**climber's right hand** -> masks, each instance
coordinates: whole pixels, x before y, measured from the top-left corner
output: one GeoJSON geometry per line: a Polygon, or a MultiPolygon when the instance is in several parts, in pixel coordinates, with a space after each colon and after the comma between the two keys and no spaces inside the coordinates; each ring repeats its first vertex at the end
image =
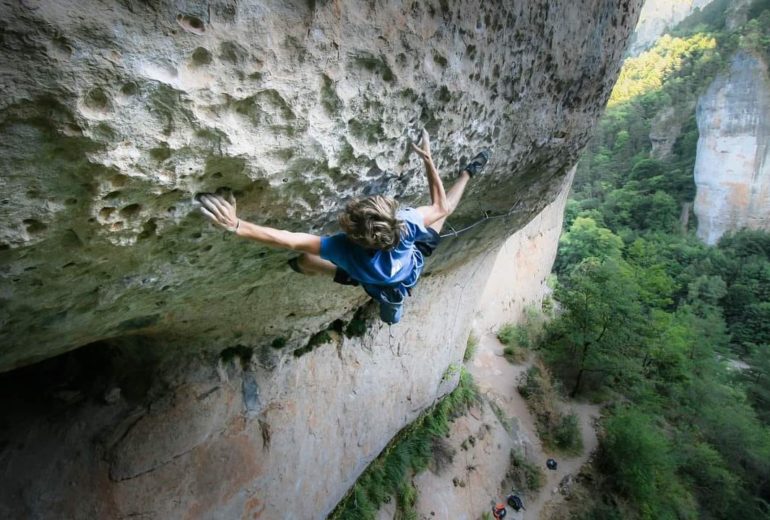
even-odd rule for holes
{"type": "Polygon", "coordinates": [[[228,199],[218,195],[209,193],[205,193],[196,197],[201,204],[201,212],[208,218],[217,225],[231,232],[235,232],[241,224],[236,214],[236,201],[233,195],[229,194],[228,199]]]}
{"type": "Polygon", "coordinates": [[[432,161],[430,146],[430,140],[428,132],[423,128],[420,141],[420,146],[418,147],[415,143],[411,143],[411,146],[414,152],[421,156],[424,160],[428,161],[432,161]]]}

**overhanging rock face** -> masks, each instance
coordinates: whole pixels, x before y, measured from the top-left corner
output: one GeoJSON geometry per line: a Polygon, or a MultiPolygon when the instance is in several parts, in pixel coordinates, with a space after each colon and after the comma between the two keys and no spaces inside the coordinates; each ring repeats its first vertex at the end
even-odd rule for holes
{"type": "MultiPolygon", "coordinates": [[[[29,0],[3,3],[3,97],[0,103],[2,310],[0,371],[19,366],[98,340],[137,334],[163,337],[168,345],[211,346],[244,337],[269,339],[296,330],[298,337],[352,308],[353,293],[336,287],[319,299],[312,284],[289,274],[283,265],[288,255],[239,243],[210,228],[197,214],[191,197],[197,192],[228,188],[237,192],[242,217],[295,230],[332,231],[336,214],[349,196],[382,191],[410,204],[424,199],[425,183],[418,160],[407,153],[407,139],[423,126],[431,132],[438,166],[450,179],[461,163],[483,145],[495,149],[489,174],[475,182],[454,221],[455,226],[489,212],[516,210],[509,227],[485,243],[496,243],[544,207],[575,159],[604,103],[617,73],[626,38],[636,19],[639,1],[441,2],[119,2],[29,0]]],[[[458,259],[475,252],[457,252],[458,259]]]]}
{"type": "Polygon", "coordinates": [[[147,2],[53,2],[28,0],[4,4],[1,132],[0,269],[0,370],[9,370],[89,344],[62,357],[4,375],[0,400],[7,419],[0,429],[0,457],[9,467],[0,494],[0,516],[54,518],[323,518],[366,466],[401,428],[456,383],[450,365],[461,359],[471,320],[499,245],[555,198],[608,97],[642,0],[507,2],[147,2]],[[408,205],[425,201],[426,184],[418,160],[407,153],[407,140],[423,125],[431,132],[435,158],[448,184],[461,163],[485,145],[495,152],[486,174],[474,180],[451,223],[458,230],[487,215],[507,214],[442,243],[408,306],[404,321],[390,330],[370,318],[362,291],[294,274],[284,266],[289,255],[237,240],[205,224],[191,201],[196,191],[235,190],[242,218],[300,231],[327,232],[348,196],[387,193],[408,205]]]}

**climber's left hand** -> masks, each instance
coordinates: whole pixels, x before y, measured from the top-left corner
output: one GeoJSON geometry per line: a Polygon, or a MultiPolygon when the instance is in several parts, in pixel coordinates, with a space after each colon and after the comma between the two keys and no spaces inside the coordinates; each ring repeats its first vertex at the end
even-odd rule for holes
{"type": "Polygon", "coordinates": [[[199,196],[198,199],[201,204],[201,212],[217,225],[229,231],[235,232],[239,226],[239,220],[236,213],[236,201],[233,195],[229,194],[228,199],[218,195],[207,193],[199,196]]]}

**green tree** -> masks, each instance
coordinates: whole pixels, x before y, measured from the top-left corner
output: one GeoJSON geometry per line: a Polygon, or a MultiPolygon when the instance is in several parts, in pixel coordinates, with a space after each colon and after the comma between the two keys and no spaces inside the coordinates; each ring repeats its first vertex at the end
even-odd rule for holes
{"type": "MultiPolygon", "coordinates": [[[[749,21],[725,25],[729,0],[716,0],[677,29],[677,36],[663,37],[649,52],[626,61],[607,110],[578,167],[557,261],[559,313],[547,328],[544,356],[572,394],[594,392],[619,397],[624,409],[608,413],[598,459],[597,495],[603,496],[584,518],[659,518],[748,519],[770,518],[770,300],[770,232],[744,230],[724,236],[716,248],[703,245],[693,234],[680,231],[679,217],[696,196],[692,172],[699,137],[695,109],[698,96],[728,64],[738,48],[770,58],[770,0],[755,0],[738,8],[749,21]],[[679,131],[669,153],[652,149],[649,130],[663,119],[679,131]],[[749,366],[735,364],[737,356],[749,366]]],[[[688,229],[698,223],[691,217],[688,229]]]]}
{"type": "Polygon", "coordinates": [[[549,347],[547,354],[572,380],[571,396],[575,396],[581,391],[585,376],[589,373],[599,387],[609,381],[627,381],[640,373],[641,366],[633,363],[638,359],[644,321],[638,296],[639,290],[630,268],[623,261],[612,259],[600,260],[593,256],[575,267],[557,288],[556,295],[563,312],[549,327],[549,347]]]}
{"type": "Polygon", "coordinates": [[[748,359],[749,368],[740,372],[740,377],[746,386],[749,399],[757,413],[759,418],[767,425],[770,425],[770,345],[765,344],[763,345],[753,345],[751,353],[748,359]]]}
{"type": "Polygon", "coordinates": [[[612,258],[616,259],[620,258],[623,245],[622,240],[608,229],[599,227],[593,218],[578,216],[574,221],[567,232],[563,234],[559,246],[559,253],[556,264],[556,270],[560,273],[588,258],[597,258],[601,259],[612,258]]]}
{"type": "Polygon", "coordinates": [[[642,182],[643,181],[658,177],[664,174],[664,164],[655,159],[646,158],[634,164],[630,172],[629,179],[642,182]]]}
{"type": "Polygon", "coordinates": [[[672,447],[669,440],[655,424],[654,418],[634,410],[622,410],[612,416],[604,422],[604,433],[600,441],[599,464],[605,474],[609,476],[609,481],[617,492],[633,502],[636,506],[642,518],[696,518],[693,500],[676,475],[676,465],[672,447]]]}
{"type": "Polygon", "coordinates": [[[734,506],[742,498],[740,488],[742,484],[741,479],[731,471],[722,455],[708,443],[693,440],[686,436],[678,440],[681,451],[678,455],[683,474],[692,483],[692,487],[696,492],[702,511],[710,513],[718,518],[728,518],[734,506]]]}
{"type": "Polygon", "coordinates": [[[685,386],[680,409],[675,412],[684,416],[679,421],[690,426],[704,441],[709,443],[722,457],[730,471],[741,480],[740,497],[732,504],[730,518],[765,518],[770,509],[766,506],[769,495],[768,484],[770,477],[770,432],[758,420],[743,391],[739,388],[729,384],[717,370],[703,371],[700,377],[692,379],[689,385],[685,386]]]}

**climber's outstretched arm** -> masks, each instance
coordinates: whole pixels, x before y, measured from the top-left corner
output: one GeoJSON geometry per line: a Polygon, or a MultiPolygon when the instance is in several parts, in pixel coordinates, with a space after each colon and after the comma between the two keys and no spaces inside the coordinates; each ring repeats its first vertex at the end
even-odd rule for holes
{"type": "Polygon", "coordinates": [[[270,246],[319,255],[321,240],[319,236],[306,233],[291,232],[254,224],[246,221],[241,220],[240,226],[235,232],[238,236],[254,240],[270,246]]]}
{"type": "Polygon", "coordinates": [[[419,207],[417,209],[422,215],[424,219],[426,227],[447,216],[449,212],[449,207],[446,194],[441,180],[437,170],[432,160],[429,137],[427,131],[423,130],[419,147],[413,143],[411,145],[414,151],[422,157],[426,171],[431,199],[432,205],[419,207]]]}
{"type": "Polygon", "coordinates": [[[201,204],[201,212],[217,225],[241,237],[248,238],[269,246],[304,252],[319,255],[321,241],[319,236],[313,234],[292,232],[255,224],[239,219],[236,214],[236,202],[231,193],[228,200],[220,196],[212,194],[202,194],[198,198],[201,204]]]}

